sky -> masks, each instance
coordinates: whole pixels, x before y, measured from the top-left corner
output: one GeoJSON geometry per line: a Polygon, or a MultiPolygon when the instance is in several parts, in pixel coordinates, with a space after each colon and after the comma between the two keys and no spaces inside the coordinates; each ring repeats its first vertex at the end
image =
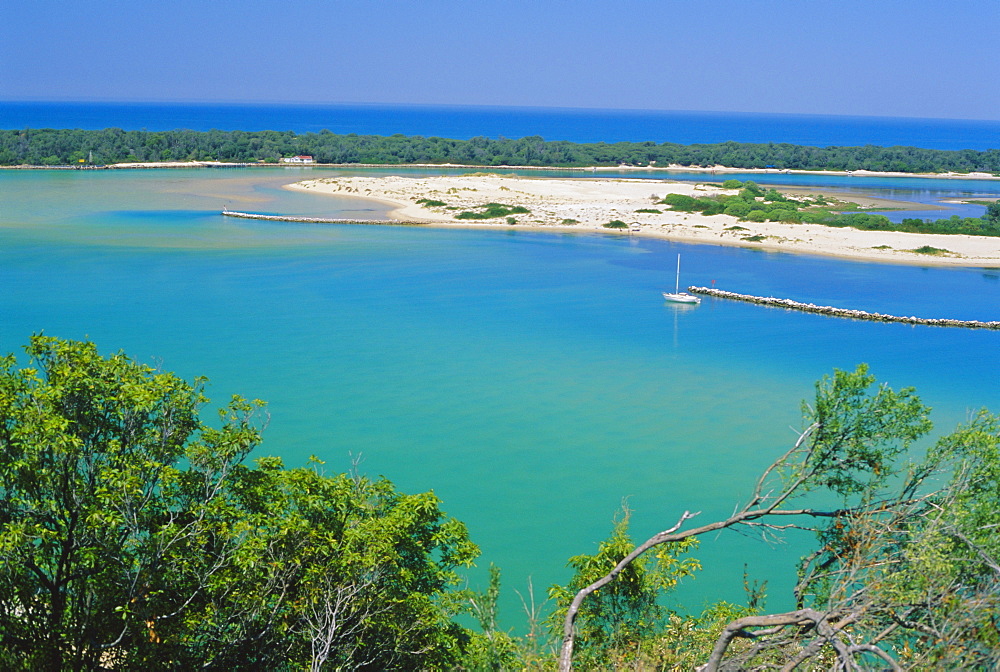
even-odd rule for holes
{"type": "Polygon", "coordinates": [[[499,0],[381,0],[100,0],[32,0],[8,3],[3,12],[4,36],[0,43],[0,100],[361,103],[471,105],[762,112],[1000,120],[1000,0],[948,2],[941,0],[499,0]]]}

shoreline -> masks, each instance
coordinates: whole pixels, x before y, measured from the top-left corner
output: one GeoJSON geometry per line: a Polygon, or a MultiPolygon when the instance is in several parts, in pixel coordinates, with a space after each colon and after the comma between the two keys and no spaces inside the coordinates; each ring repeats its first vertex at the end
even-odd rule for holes
{"type": "Polygon", "coordinates": [[[734,246],[764,251],[827,256],[863,261],[928,266],[1000,268],[1000,237],[868,231],[811,224],[755,223],[738,221],[735,217],[722,214],[710,216],[666,210],[656,204],[669,192],[695,196],[732,193],[715,186],[647,179],[611,178],[584,181],[567,178],[501,176],[493,174],[415,178],[397,176],[322,178],[286,185],[286,189],[381,202],[393,209],[387,215],[396,221],[419,222],[433,227],[647,236],[686,243],[734,246]],[[509,224],[504,217],[489,219],[457,219],[453,214],[490,203],[525,207],[531,212],[514,216],[515,223],[509,224]],[[625,221],[629,229],[610,229],[601,225],[613,220],[625,221]],[[443,207],[427,207],[416,202],[424,198],[444,203],[443,207]],[[925,254],[914,251],[926,246],[944,251],[940,254],[925,254]],[[635,212],[644,209],[662,212],[635,212]]]}
{"type": "Polygon", "coordinates": [[[572,166],[568,167],[550,166],[538,166],[455,164],[382,164],[336,163],[290,164],[253,162],[243,163],[212,161],[170,161],[166,162],[136,162],[89,166],[61,165],[57,166],[27,165],[0,166],[0,170],[109,170],[211,168],[238,168],[273,167],[296,169],[328,168],[339,169],[380,169],[391,168],[450,169],[483,171],[496,170],[549,171],[568,171],[596,173],[617,171],[626,172],[650,172],[655,173],[688,172],[725,175],[741,173],[765,175],[778,175],[782,174],[857,177],[892,177],[926,179],[981,180],[1000,180],[1000,175],[982,172],[960,173],[949,172],[939,173],[915,173],[859,170],[851,171],[760,168],[737,168],[718,165],[711,167],[697,167],[676,165],[664,166],[572,166]]]}

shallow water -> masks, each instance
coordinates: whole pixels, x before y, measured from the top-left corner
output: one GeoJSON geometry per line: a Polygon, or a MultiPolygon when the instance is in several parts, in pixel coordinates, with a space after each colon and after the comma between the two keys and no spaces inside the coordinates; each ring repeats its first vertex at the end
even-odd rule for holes
{"type": "MultiPolygon", "coordinates": [[[[379,216],[384,210],[355,200],[285,191],[279,185],[326,171],[204,170],[130,172],[0,171],[0,352],[16,351],[34,332],[94,340],[105,353],[119,349],[185,376],[209,375],[211,396],[221,402],[234,393],[268,400],[272,419],[259,454],[278,454],[294,467],[316,454],[332,472],[348,469],[352,455],[363,454],[362,471],[391,478],[403,491],[435,490],[449,513],[466,522],[484,553],[470,580],[478,584],[491,561],[503,568],[505,621],[518,622],[519,599],[530,577],[539,596],[554,581],[566,579],[565,559],[597,549],[624,497],[634,510],[633,533],[642,539],[672,524],[684,509],[700,511],[703,522],[728,514],[759,472],[794,440],[800,400],[811,395],[814,381],[833,370],[868,362],[876,376],[894,386],[916,386],[944,431],[983,405],[997,410],[1000,333],[858,322],[709,299],[696,308],[664,304],[659,292],[672,285],[676,254],[683,254],[683,282],[885,313],[984,320],[997,319],[1000,272],[893,266],[620,236],[294,224],[235,220],[218,215],[221,206],[321,216],[379,216]]],[[[801,536],[775,548],[732,532],[702,541],[703,572],[677,594],[692,609],[711,599],[740,599],[744,562],[754,577],[767,579],[776,605],[785,606],[795,561],[811,541],[801,536]]]]}

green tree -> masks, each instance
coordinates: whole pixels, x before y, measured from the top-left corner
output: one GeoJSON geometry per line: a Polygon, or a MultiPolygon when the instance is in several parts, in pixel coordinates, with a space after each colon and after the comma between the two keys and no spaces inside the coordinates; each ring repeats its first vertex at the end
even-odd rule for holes
{"type": "Polygon", "coordinates": [[[987,208],[983,218],[988,222],[994,225],[1000,226],[1000,201],[995,201],[986,207],[987,208]]]}
{"type": "Polygon", "coordinates": [[[798,609],[784,614],[749,614],[724,625],[702,669],[743,669],[778,659],[790,669],[807,661],[848,670],[875,663],[897,669],[902,659],[919,668],[994,669],[1000,662],[1000,645],[993,617],[1000,605],[1000,560],[985,537],[1000,521],[994,502],[1000,488],[999,422],[984,418],[944,441],[923,460],[901,465],[914,441],[930,431],[929,411],[909,388],[896,392],[876,382],[863,365],[852,373],[840,371],[818,383],[814,403],[803,406],[804,428],[794,446],[764,471],[747,500],[729,518],[692,528],[685,525],[694,515],[685,511],[674,525],[632,549],[614,568],[577,592],[565,613],[560,669],[569,670],[585,601],[611,583],[648,550],[733,526],[774,532],[791,527],[815,529],[820,548],[804,560],[796,591],[798,609]],[[952,480],[935,489],[935,480],[942,471],[952,474],[952,480]]]}
{"type": "MultiPolygon", "coordinates": [[[[682,578],[693,575],[701,566],[696,559],[679,557],[696,548],[697,540],[692,537],[670,547],[660,546],[652,558],[640,557],[624,566],[615,577],[592,592],[591,598],[579,611],[576,624],[580,647],[580,658],[584,663],[634,657],[640,643],[650,639],[661,630],[666,611],[660,602],[660,594],[673,588],[682,578]]],[[[556,601],[556,608],[548,620],[554,632],[560,632],[574,597],[581,590],[608,575],[636,547],[629,533],[630,509],[625,504],[615,522],[611,536],[600,543],[596,554],[573,556],[567,564],[576,571],[567,586],[552,586],[549,591],[550,598],[556,601]]]]}
{"type": "Polygon", "coordinates": [[[724,214],[740,218],[747,216],[751,210],[751,205],[739,199],[738,202],[732,202],[727,205],[724,211],[724,214]]]}
{"type": "Polygon", "coordinates": [[[773,188],[770,188],[763,194],[764,202],[785,202],[789,199],[773,188]]]}
{"type": "Polygon", "coordinates": [[[697,199],[688,195],[673,193],[669,193],[659,203],[671,206],[674,210],[683,211],[691,211],[697,208],[697,199]]]}
{"type": "Polygon", "coordinates": [[[276,458],[261,458],[256,469],[242,462],[260,440],[262,404],[235,397],[212,425],[200,421],[204,380],[191,383],[133,362],[121,353],[102,358],[93,344],[35,336],[28,347],[29,365],[19,369],[13,354],[0,359],[0,652],[0,662],[11,669],[88,670],[111,666],[127,669],[259,669],[344,667],[352,669],[449,668],[458,658],[469,635],[450,618],[461,609],[455,567],[471,564],[478,552],[461,523],[443,515],[434,494],[402,495],[387,481],[344,475],[324,476],[318,466],[288,470],[276,458]]]}
{"type": "Polygon", "coordinates": [[[466,669],[498,671],[513,669],[524,666],[519,660],[519,653],[516,639],[507,632],[500,630],[498,619],[498,601],[500,593],[500,569],[491,563],[489,570],[489,583],[487,589],[482,592],[470,591],[468,598],[471,613],[479,623],[482,632],[473,636],[464,659],[462,667],[466,669]]]}
{"type": "MultiPolygon", "coordinates": [[[[192,460],[192,469],[206,468],[201,459],[210,452],[218,455],[217,463],[243,458],[259,438],[252,424],[252,405],[236,398],[228,410],[222,428],[210,430],[199,423],[196,410],[201,400],[201,382],[191,384],[134,364],[122,355],[101,358],[93,344],[64,342],[36,335],[27,349],[32,366],[18,370],[13,354],[0,359],[0,605],[0,646],[22,656],[28,666],[43,669],[93,669],[114,649],[148,638],[145,625],[151,583],[157,575],[170,541],[159,534],[164,527],[173,527],[182,536],[191,527],[161,494],[165,484],[177,481],[173,464],[185,457],[192,460]]],[[[204,469],[205,486],[212,489],[217,470],[204,469]]]]}
{"type": "Polygon", "coordinates": [[[216,669],[246,668],[250,660],[266,668],[280,663],[307,664],[313,669],[448,669],[456,662],[469,635],[451,619],[463,609],[455,567],[469,565],[478,553],[462,523],[443,516],[433,492],[409,496],[396,492],[390,482],[340,474],[325,477],[316,461],[311,468],[286,469],[278,458],[261,458],[255,470],[241,465],[234,470],[226,503],[219,507],[216,522],[220,535],[239,529],[240,547],[232,563],[218,571],[206,592],[208,600],[188,612],[175,640],[203,643],[174,653],[174,657],[187,656],[191,667],[211,661],[216,669]],[[279,652],[281,657],[262,660],[258,639],[270,639],[264,653],[279,652]]]}

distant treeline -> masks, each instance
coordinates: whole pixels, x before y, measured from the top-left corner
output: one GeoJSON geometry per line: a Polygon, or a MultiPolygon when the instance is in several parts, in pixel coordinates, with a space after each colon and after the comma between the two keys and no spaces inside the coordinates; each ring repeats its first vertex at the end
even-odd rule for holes
{"type": "Polygon", "coordinates": [[[318,163],[353,164],[375,164],[448,163],[490,166],[664,166],[672,164],[702,167],[720,165],[738,168],[767,168],[807,170],[862,170],[912,172],[1000,172],[1000,150],[937,150],[908,147],[816,147],[779,143],[758,144],[733,142],[688,145],[648,142],[582,143],[547,141],[537,136],[515,139],[475,137],[469,141],[417,136],[338,135],[328,131],[302,134],[274,131],[128,131],[113,129],[83,130],[38,129],[0,130],[0,165],[67,165],[196,160],[234,162],[276,161],[283,156],[312,155],[318,163]]]}

